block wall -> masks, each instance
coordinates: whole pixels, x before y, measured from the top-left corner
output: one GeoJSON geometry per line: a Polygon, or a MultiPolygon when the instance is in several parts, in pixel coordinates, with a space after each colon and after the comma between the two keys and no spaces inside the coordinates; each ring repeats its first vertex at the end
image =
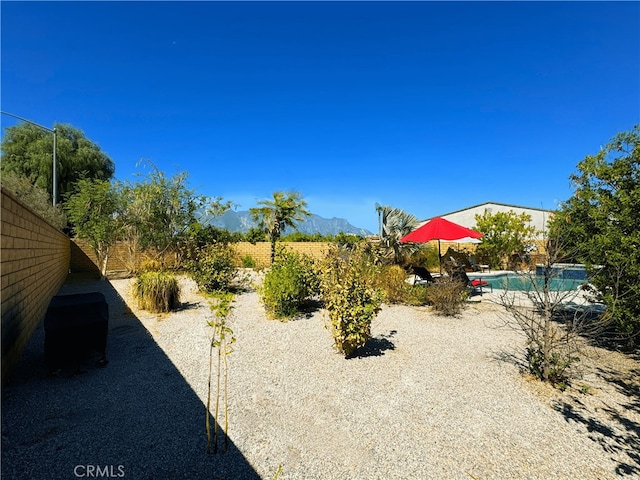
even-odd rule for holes
{"type": "MultiPolygon", "coordinates": [[[[98,260],[95,253],[86,240],[77,238],[71,239],[71,264],[70,269],[72,273],[94,271],[99,272],[98,260]]],[[[128,249],[124,243],[118,243],[110,248],[109,258],[107,264],[107,271],[118,271],[131,270],[129,267],[130,263],[128,249]]]]}
{"type": "Polygon", "coordinates": [[[2,189],[1,194],[0,230],[1,284],[1,313],[2,379],[4,383],[8,371],[20,357],[24,348],[40,321],[44,318],[49,302],[63,284],[69,271],[70,259],[70,245],[68,237],[51,225],[9,193],[2,189]]]}
{"type": "MultiPolygon", "coordinates": [[[[93,251],[86,241],[82,239],[71,239],[71,265],[70,269],[72,273],[98,270],[97,260],[93,251]]],[[[254,244],[247,242],[232,243],[237,254],[238,262],[247,255],[251,256],[256,263],[256,268],[262,268],[270,265],[270,242],[258,242],[254,244]]],[[[328,250],[329,243],[319,242],[279,242],[278,245],[297,252],[306,254],[314,258],[322,258],[328,250]]],[[[123,271],[130,270],[131,262],[129,252],[125,244],[118,243],[111,247],[107,270],[112,271],[119,270],[123,271]]],[[[137,267],[147,257],[140,253],[136,255],[137,267]]],[[[165,261],[170,266],[175,259],[170,256],[165,261]]]]}
{"type": "MultiPolygon", "coordinates": [[[[233,243],[233,245],[240,260],[247,255],[250,255],[256,263],[256,267],[260,268],[270,266],[271,246],[270,242],[258,242],[254,244],[247,242],[233,243]]],[[[278,245],[283,246],[289,250],[308,255],[313,258],[319,259],[325,256],[330,244],[323,242],[279,242],[278,245]]]]}

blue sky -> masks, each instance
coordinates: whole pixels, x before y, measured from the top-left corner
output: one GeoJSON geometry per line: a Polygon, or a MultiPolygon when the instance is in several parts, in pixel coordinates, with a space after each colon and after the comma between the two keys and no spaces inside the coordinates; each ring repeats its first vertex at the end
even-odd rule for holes
{"type": "MultiPolygon", "coordinates": [[[[278,190],[298,190],[307,201],[309,210],[325,217],[344,217],[357,226],[377,231],[376,202],[403,209],[423,219],[488,201],[551,209],[573,193],[568,178],[579,161],[640,121],[640,4],[636,2],[256,2],[1,2],[1,109],[51,127],[55,121],[78,127],[115,161],[118,180],[134,180],[140,159],[149,159],[168,174],[188,170],[191,186],[203,194],[225,197],[244,211],[278,190]]],[[[2,114],[2,127],[17,123],[2,114]]]]}

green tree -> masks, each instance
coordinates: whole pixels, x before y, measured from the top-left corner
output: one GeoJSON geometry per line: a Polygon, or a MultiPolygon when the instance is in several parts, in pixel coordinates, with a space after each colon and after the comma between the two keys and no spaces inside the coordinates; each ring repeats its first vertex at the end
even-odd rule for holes
{"type": "Polygon", "coordinates": [[[587,155],[577,166],[578,172],[570,176],[574,186],[574,195],[561,205],[549,227],[569,245],[567,252],[578,252],[566,256],[587,265],[596,298],[605,303],[607,312],[619,331],[630,339],[630,343],[638,345],[640,337],[640,239],[640,227],[637,220],[640,209],[640,125],[636,125],[631,131],[616,135],[607,146],[595,155],[587,155]]]}
{"type": "Polygon", "coordinates": [[[276,244],[285,228],[288,227],[294,228],[296,224],[311,214],[306,209],[307,203],[302,198],[300,193],[296,192],[285,192],[277,191],[273,193],[273,200],[262,200],[257,203],[263,207],[250,208],[249,211],[253,220],[258,222],[259,228],[263,230],[267,235],[271,244],[271,263],[275,261],[276,244]]]}
{"type": "Polygon", "coordinates": [[[34,185],[27,179],[14,172],[6,172],[2,174],[2,186],[52,225],[61,230],[67,226],[67,219],[60,205],[53,206],[46,190],[34,185]]]}
{"type": "Polygon", "coordinates": [[[482,260],[493,268],[508,268],[510,259],[514,256],[521,257],[524,253],[530,239],[536,234],[535,228],[528,225],[532,217],[525,213],[517,214],[513,211],[490,213],[486,211],[481,215],[475,215],[476,225],[474,229],[484,234],[482,241],[477,248],[477,254],[482,260]]]}
{"type": "Polygon", "coordinates": [[[382,248],[382,258],[386,260],[386,263],[402,264],[405,258],[415,253],[420,249],[419,245],[412,243],[401,243],[400,239],[408,234],[416,228],[418,221],[416,217],[398,208],[377,205],[376,209],[379,215],[381,227],[380,228],[380,244],[382,248]]]}
{"type": "MultiPolygon", "coordinates": [[[[31,124],[23,123],[6,128],[1,146],[2,150],[1,168],[3,173],[14,172],[27,179],[32,183],[52,195],[52,169],[53,135],[31,124]]],[[[85,137],[83,132],[67,124],[54,124],[57,134],[58,190],[62,199],[66,198],[73,190],[74,184],[82,178],[105,180],[111,179],[115,170],[114,162],[93,142],[85,137]]]]}
{"type": "Polygon", "coordinates": [[[131,228],[130,235],[136,235],[141,249],[157,256],[160,261],[164,262],[166,252],[172,252],[179,256],[180,248],[188,246],[189,234],[196,222],[204,223],[204,219],[209,213],[213,216],[220,215],[230,206],[230,202],[224,202],[219,198],[214,199],[201,195],[196,195],[195,191],[188,188],[187,181],[188,175],[185,171],[168,178],[163,172],[153,167],[146,179],[130,187],[130,199],[127,209],[128,224],[131,228]]]}
{"type": "Polygon", "coordinates": [[[76,184],[75,193],[68,195],[64,207],[72,224],[75,235],[86,240],[95,252],[103,279],[106,274],[110,247],[118,240],[121,230],[120,214],[123,208],[122,197],[119,191],[119,186],[107,180],[97,180],[81,179],[76,184]]]}

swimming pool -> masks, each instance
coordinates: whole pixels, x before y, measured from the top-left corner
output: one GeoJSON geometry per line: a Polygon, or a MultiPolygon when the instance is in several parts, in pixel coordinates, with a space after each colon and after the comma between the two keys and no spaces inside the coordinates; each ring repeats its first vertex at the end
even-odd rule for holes
{"type": "MultiPolygon", "coordinates": [[[[493,289],[519,291],[527,291],[532,290],[534,281],[538,286],[542,287],[543,283],[543,276],[537,275],[527,275],[512,273],[481,275],[468,274],[470,279],[481,278],[489,283],[493,289]]],[[[550,285],[550,290],[555,291],[566,291],[577,290],[581,285],[585,283],[585,279],[567,278],[558,277],[551,278],[550,285]]]]}

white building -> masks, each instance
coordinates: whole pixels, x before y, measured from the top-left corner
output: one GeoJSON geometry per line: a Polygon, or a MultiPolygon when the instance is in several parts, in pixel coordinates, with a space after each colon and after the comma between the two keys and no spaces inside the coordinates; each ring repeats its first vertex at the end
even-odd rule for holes
{"type": "MultiPolygon", "coordinates": [[[[524,213],[532,217],[529,225],[534,227],[536,232],[547,231],[547,223],[554,211],[535,208],[490,202],[485,203],[480,204],[456,211],[439,215],[441,217],[468,228],[474,228],[476,224],[475,215],[481,215],[487,212],[491,214],[512,211],[518,215],[524,213]]],[[[538,234],[534,239],[543,239],[542,235],[538,234]]]]}

